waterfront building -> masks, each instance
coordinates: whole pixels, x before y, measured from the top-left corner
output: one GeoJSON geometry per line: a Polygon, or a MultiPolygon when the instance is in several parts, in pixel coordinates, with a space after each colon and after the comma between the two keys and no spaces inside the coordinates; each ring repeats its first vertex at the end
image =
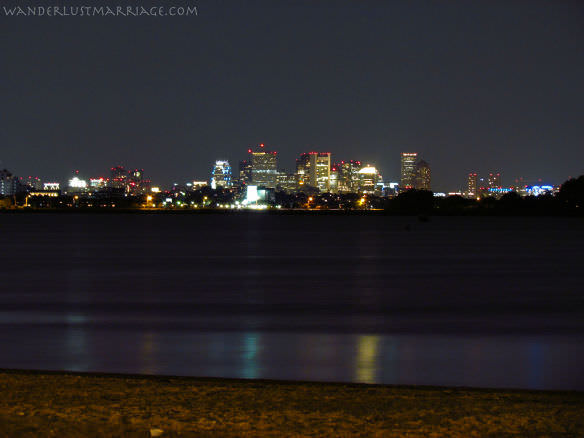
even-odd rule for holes
{"type": "Polygon", "coordinates": [[[416,171],[415,185],[416,190],[431,190],[431,172],[429,164],[423,160],[421,160],[416,163],[415,173],[416,171]]]}
{"type": "Polygon", "coordinates": [[[276,188],[277,164],[277,152],[273,151],[269,151],[265,149],[265,146],[262,142],[255,150],[249,149],[248,150],[251,169],[251,181],[254,185],[269,188],[276,188]]]}
{"type": "Polygon", "coordinates": [[[224,160],[217,160],[214,165],[212,172],[210,184],[213,189],[220,188],[227,188],[232,187],[232,176],[231,167],[228,161],[224,160]]]}
{"type": "Polygon", "coordinates": [[[415,187],[416,177],[416,171],[417,153],[405,152],[401,152],[401,169],[400,190],[406,190],[411,189],[415,187]]]}

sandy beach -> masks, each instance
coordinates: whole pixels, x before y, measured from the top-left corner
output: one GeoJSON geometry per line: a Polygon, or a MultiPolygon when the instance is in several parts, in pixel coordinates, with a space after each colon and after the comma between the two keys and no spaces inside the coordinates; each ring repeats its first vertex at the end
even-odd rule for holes
{"type": "Polygon", "coordinates": [[[198,378],[4,370],[0,372],[0,437],[62,437],[127,436],[144,437],[159,433],[163,436],[265,436],[269,437],[334,436],[426,437],[516,436],[567,437],[584,436],[584,392],[572,392],[470,389],[466,388],[404,387],[377,385],[198,378]]]}

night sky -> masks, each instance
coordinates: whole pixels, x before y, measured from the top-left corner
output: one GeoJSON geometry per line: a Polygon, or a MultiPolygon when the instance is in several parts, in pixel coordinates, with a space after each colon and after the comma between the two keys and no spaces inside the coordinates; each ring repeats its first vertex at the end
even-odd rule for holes
{"type": "MultiPolygon", "coordinates": [[[[6,17],[0,13],[0,164],[18,175],[64,180],[77,168],[84,177],[103,176],[113,164],[144,168],[147,176],[160,185],[208,178],[214,159],[229,159],[235,169],[250,145],[262,142],[279,153],[279,167],[293,171],[295,158],[303,151],[332,151],[333,160],[356,159],[376,164],[386,181],[399,180],[399,152],[416,150],[432,166],[434,190],[451,190],[463,187],[467,171],[500,171],[506,186],[519,176],[555,183],[584,173],[584,1],[385,1],[183,0],[157,2],[166,5],[196,5],[197,17],[6,17]]],[[[91,1],[4,2],[0,4],[51,5],[99,4],[91,1]]],[[[104,5],[151,5],[152,1],[100,2],[104,5]]]]}

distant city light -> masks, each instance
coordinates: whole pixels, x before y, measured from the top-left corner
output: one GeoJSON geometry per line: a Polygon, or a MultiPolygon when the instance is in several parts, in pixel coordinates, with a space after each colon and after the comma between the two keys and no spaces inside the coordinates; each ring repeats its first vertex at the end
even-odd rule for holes
{"type": "Polygon", "coordinates": [[[86,188],[87,186],[87,181],[79,179],[80,178],[74,177],[71,179],[70,179],[68,183],[69,187],[76,188],[86,188]]]}

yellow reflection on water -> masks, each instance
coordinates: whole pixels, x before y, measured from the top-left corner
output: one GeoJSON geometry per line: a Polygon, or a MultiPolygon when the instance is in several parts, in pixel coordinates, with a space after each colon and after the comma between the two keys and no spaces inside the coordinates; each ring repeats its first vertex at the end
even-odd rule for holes
{"type": "Polygon", "coordinates": [[[377,383],[377,379],[378,363],[377,365],[378,354],[379,336],[373,335],[365,335],[358,338],[357,352],[356,371],[355,380],[362,383],[377,383]]]}

